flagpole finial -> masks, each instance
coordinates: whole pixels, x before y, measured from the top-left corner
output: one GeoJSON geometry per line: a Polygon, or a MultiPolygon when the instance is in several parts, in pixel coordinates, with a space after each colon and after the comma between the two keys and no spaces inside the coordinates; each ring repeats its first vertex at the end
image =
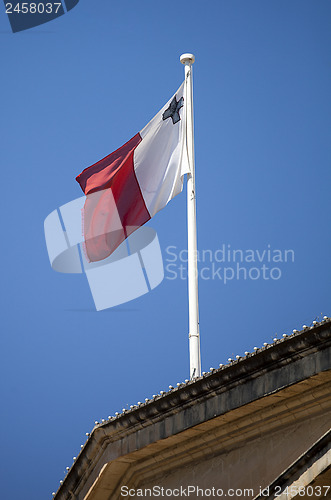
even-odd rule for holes
{"type": "Polygon", "coordinates": [[[195,56],[193,54],[189,53],[185,53],[180,56],[180,62],[183,64],[187,64],[187,63],[191,65],[192,64],[195,62],[195,56]]]}

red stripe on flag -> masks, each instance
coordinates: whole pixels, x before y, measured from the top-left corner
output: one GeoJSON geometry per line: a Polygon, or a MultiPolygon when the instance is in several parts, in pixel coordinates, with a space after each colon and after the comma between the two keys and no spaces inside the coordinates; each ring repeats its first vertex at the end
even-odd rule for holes
{"type": "Polygon", "coordinates": [[[147,222],[151,218],[144,201],[135,173],[133,159],[135,149],[142,140],[139,133],[120,148],[95,164],[83,171],[76,179],[87,196],[83,211],[83,226],[86,257],[93,262],[102,260],[111,255],[124,240],[137,229],[147,222]]]}
{"type": "Polygon", "coordinates": [[[138,133],[126,143],[118,149],[96,163],[82,171],[76,178],[77,181],[80,185],[85,195],[98,191],[109,188],[109,184],[130,155],[141,141],[142,140],[140,134],[138,133]]]}

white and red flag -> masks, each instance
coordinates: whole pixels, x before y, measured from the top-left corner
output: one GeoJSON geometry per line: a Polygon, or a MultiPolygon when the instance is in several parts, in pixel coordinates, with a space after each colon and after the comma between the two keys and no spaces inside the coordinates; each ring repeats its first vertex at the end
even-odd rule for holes
{"type": "Polygon", "coordinates": [[[106,157],[84,170],[76,178],[86,196],[83,212],[83,227],[86,257],[92,262],[104,259],[113,253],[120,244],[134,231],[143,225],[160,210],[166,206],[169,201],[182,191],[184,174],[190,172],[186,144],[186,116],[184,96],[185,83],[183,83],[175,94],[147,125],[124,145],[106,157]]]}

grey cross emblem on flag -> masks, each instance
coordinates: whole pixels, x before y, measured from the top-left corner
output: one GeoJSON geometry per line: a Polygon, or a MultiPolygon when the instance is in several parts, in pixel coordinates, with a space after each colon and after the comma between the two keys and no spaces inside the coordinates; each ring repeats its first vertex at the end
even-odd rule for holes
{"type": "Polygon", "coordinates": [[[174,124],[181,120],[179,113],[180,108],[183,107],[184,100],[183,96],[179,101],[176,100],[176,96],[174,96],[174,97],[170,104],[168,109],[164,112],[162,116],[164,121],[165,120],[169,118],[172,118],[173,125],[174,124]]]}

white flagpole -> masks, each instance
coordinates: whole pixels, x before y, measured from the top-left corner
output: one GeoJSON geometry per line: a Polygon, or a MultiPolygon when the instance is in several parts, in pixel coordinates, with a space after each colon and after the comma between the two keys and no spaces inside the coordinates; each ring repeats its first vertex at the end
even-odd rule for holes
{"type": "Polygon", "coordinates": [[[191,171],[187,176],[187,212],[188,234],[188,287],[189,309],[189,340],[190,362],[190,380],[201,376],[200,342],[199,331],[198,285],[197,258],[197,240],[196,217],[195,167],[194,156],[194,136],[193,113],[193,95],[192,72],[192,66],[195,60],[194,55],[185,53],[180,56],[181,63],[185,65],[185,78],[186,82],[185,86],[186,118],[186,136],[189,162],[191,171]]]}

